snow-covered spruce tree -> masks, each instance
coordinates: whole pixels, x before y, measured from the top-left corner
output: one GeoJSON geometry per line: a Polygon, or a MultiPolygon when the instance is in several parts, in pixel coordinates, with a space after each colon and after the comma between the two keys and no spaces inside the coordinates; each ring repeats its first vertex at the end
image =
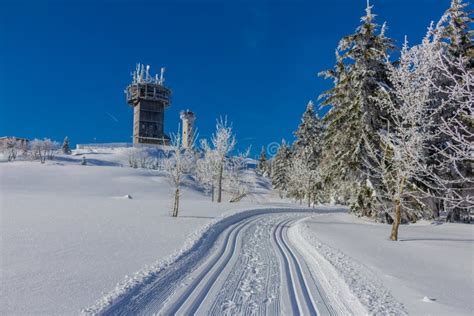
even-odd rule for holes
{"type": "Polygon", "coordinates": [[[64,139],[62,147],[62,151],[63,153],[68,155],[71,154],[70,143],[69,138],[66,136],[64,139]]]}
{"type": "Polygon", "coordinates": [[[262,149],[259,157],[259,161],[257,166],[256,171],[258,175],[266,176],[270,176],[269,175],[268,161],[266,155],[265,147],[262,147],[262,149]]]}
{"type": "Polygon", "coordinates": [[[289,195],[301,200],[301,194],[303,194],[309,206],[314,202],[318,202],[321,190],[320,171],[319,166],[322,148],[323,127],[322,122],[314,110],[314,105],[312,101],[309,101],[306,110],[303,115],[298,129],[294,132],[296,139],[293,145],[293,159],[292,164],[294,168],[290,170],[299,174],[304,179],[292,181],[290,186],[289,195]]]}
{"type": "Polygon", "coordinates": [[[417,184],[424,183],[428,170],[426,164],[428,149],[435,136],[431,131],[433,126],[436,126],[435,118],[436,110],[431,105],[433,69],[437,61],[434,44],[425,38],[421,45],[415,46],[410,49],[406,41],[402,50],[399,63],[396,67],[388,60],[386,65],[391,88],[380,86],[380,95],[377,101],[386,111],[388,115],[386,119],[386,126],[378,132],[381,140],[381,146],[373,145],[367,134],[363,136],[368,155],[364,160],[365,166],[368,173],[379,178],[384,188],[383,192],[392,203],[395,216],[390,237],[391,240],[397,240],[399,226],[401,222],[402,210],[409,212],[414,200],[423,203],[419,196],[420,188],[417,184]]]}
{"type": "Polygon", "coordinates": [[[474,48],[473,37],[474,33],[471,27],[474,20],[471,16],[472,12],[468,10],[468,3],[463,2],[463,0],[452,0],[450,7],[443,15],[436,26],[435,34],[446,49],[445,54],[447,54],[449,59],[462,57],[467,58],[467,65],[468,69],[472,69],[474,66],[474,48]]]}
{"type": "Polygon", "coordinates": [[[280,197],[283,197],[283,192],[286,192],[288,188],[290,167],[291,167],[291,150],[283,139],[277,153],[273,159],[272,164],[272,172],[271,176],[273,188],[278,190],[280,193],[280,197]]]}
{"type": "Polygon", "coordinates": [[[174,201],[172,213],[173,218],[178,216],[179,207],[180,189],[183,179],[184,174],[190,170],[193,164],[193,160],[194,156],[191,151],[184,147],[183,142],[180,131],[178,130],[177,134],[171,135],[171,140],[170,144],[167,149],[166,156],[164,159],[164,168],[169,178],[174,186],[175,191],[174,196],[174,201]]]}
{"type": "MultiPolygon", "coordinates": [[[[333,69],[320,74],[334,80],[334,87],[319,97],[324,99],[322,106],[330,106],[330,110],[324,118],[326,129],[324,144],[325,151],[323,159],[324,181],[325,187],[332,191],[331,196],[344,197],[342,202],[351,204],[353,212],[363,215],[375,215],[376,209],[361,209],[360,205],[355,203],[360,192],[366,192],[367,174],[364,170],[363,160],[367,158],[367,150],[363,138],[365,137],[372,147],[380,147],[380,142],[377,132],[383,124],[381,118],[385,116],[384,110],[380,108],[373,98],[377,96],[379,86],[388,86],[386,61],[388,52],[393,48],[392,40],[385,36],[385,23],[378,33],[379,27],[374,21],[375,16],[372,12],[372,7],[368,2],[366,10],[366,15],[362,17],[362,24],[357,29],[355,33],[342,38],[336,51],[336,65],[333,69]],[[339,188],[346,188],[342,192],[339,188]]],[[[370,179],[375,189],[383,188],[376,179],[370,179]]],[[[364,203],[365,206],[373,203],[364,203]]]]}

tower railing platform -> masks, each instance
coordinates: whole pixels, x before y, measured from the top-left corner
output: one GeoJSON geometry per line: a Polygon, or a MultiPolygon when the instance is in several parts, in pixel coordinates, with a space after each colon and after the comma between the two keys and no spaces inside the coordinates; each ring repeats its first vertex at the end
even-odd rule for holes
{"type": "Polygon", "coordinates": [[[133,106],[137,104],[140,100],[144,100],[157,102],[162,102],[165,107],[168,107],[171,103],[171,95],[172,93],[170,89],[161,85],[152,83],[131,83],[125,91],[127,100],[127,103],[133,106]]]}

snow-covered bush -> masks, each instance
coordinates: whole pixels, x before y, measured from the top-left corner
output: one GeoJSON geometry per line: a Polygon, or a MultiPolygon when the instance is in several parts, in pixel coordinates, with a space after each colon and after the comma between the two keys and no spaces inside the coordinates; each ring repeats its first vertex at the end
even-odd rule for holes
{"type": "Polygon", "coordinates": [[[250,184],[248,179],[246,179],[245,174],[247,170],[247,160],[251,149],[247,149],[247,151],[236,156],[234,156],[228,159],[225,169],[226,169],[228,176],[227,181],[227,190],[231,193],[231,197],[230,202],[237,202],[241,200],[248,193],[250,188],[250,184]]]}
{"type": "Polygon", "coordinates": [[[151,156],[148,151],[144,148],[132,148],[129,150],[128,163],[129,161],[129,166],[133,168],[141,168],[158,169],[159,163],[158,164],[156,158],[152,157],[151,156]]]}
{"type": "Polygon", "coordinates": [[[39,160],[42,164],[47,160],[53,160],[57,151],[59,147],[58,143],[47,138],[43,139],[44,140],[34,139],[30,144],[30,155],[33,160],[39,160]]]}
{"type": "Polygon", "coordinates": [[[21,157],[25,158],[26,157],[28,156],[28,142],[24,140],[20,139],[13,138],[9,139],[8,139],[6,143],[0,148],[0,154],[1,152],[3,158],[2,160],[8,161],[12,161],[16,160],[21,157]]]}

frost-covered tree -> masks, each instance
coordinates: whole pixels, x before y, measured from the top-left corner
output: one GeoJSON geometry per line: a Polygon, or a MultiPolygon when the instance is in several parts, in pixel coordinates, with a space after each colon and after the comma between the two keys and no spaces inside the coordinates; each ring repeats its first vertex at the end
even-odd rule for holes
{"type": "Polygon", "coordinates": [[[319,169],[312,169],[305,159],[303,155],[296,155],[292,158],[292,162],[289,171],[288,195],[293,198],[300,201],[306,200],[308,208],[309,208],[314,200],[315,200],[313,195],[315,191],[314,188],[315,183],[320,182],[320,178],[319,169]]]}
{"type": "Polygon", "coordinates": [[[217,177],[219,173],[219,168],[218,157],[215,151],[213,150],[205,139],[202,139],[200,142],[201,151],[200,156],[196,163],[195,174],[197,180],[201,185],[205,192],[211,193],[211,199],[214,203],[215,188],[217,181],[217,177]]]}
{"type": "Polygon", "coordinates": [[[21,148],[20,147],[20,143],[16,139],[12,139],[7,142],[5,150],[7,156],[7,160],[10,161],[16,160],[16,159],[21,148]]]}
{"type": "MultiPolygon", "coordinates": [[[[471,16],[472,12],[468,10],[468,4],[460,0],[453,0],[450,7],[443,15],[433,31],[433,36],[439,43],[438,48],[441,59],[436,70],[437,75],[433,82],[436,87],[433,97],[435,106],[439,109],[436,121],[453,124],[449,127],[460,126],[455,122],[471,122],[470,124],[463,123],[463,129],[457,129],[458,135],[466,139],[474,132],[474,127],[466,112],[466,102],[470,100],[465,94],[461,96],[459,92],[466,84],[466,74],[474,70],[474,49],[472,24],[474,20],[471,16]]],[[[443,183],[449,181],[449,185],[443,186],[435,189],[440,201],[439,207],[449,211],[448,218],[457,221],[461,220],[461,213],[466,211],[465,199],[460,196],[467,196],[471,186],[466,180],[472,177],[471,161],[457,159],[454,166],[451,157],[457,156],[457,149],[451,145],[459,142],[459,138],[452,133],[446,133],[450,128],[444,128],[445,132],[439,133],[433,144],[431,160],[428,162],[429,166],[443,183]]]]}
{"type": "Polygon", "coordinates": [[[445,141],[442,145],[436,147],[436,163],[429,166],[435,176],[435,183],[444,189],[445,195],[441,197],[446,208],[450,211],[449,218],[460,221],[461,211],[468,215],[465,217],[469,219],[469,213],[474,207],[474,172],[472,167],[474,160],[474,74],[467,62],[462,56],[456,59],[452,60],[440,54],[438,60],[437,66],[438,73],[443,80],[434,81],[434,90],[444,97],[441,108],[450,107],[452,111],[449,116],[439,116],[438,132],[445,141]]]}
{"type": "Polygon", "coordinates": [[[81,161],[81,165],[87,165],[87,162],[86,157],[87,156],[83,155],[81,161]]]}
{"type": "Polygon", "coordinates": [[[230,202],[237,202],[247,195],[249,191],[251,184],[248,177],[246,179],[247,163],[248,157],[250,152],[250,148],[245,151],[245,152],[229,158],[226,164],[226,169],[228,176],[227,182],[228,190],[231,194],[230,202]]]}
{"type": "Polygon", "coordinates": [[[64,139],[62,147],[62,152],[65,154],[69,154],[67,155],[71,154],[70,143],[69,138],[66,136],[64,139]]]}
{"type": "Polygon", "coordinates": [[[43,139],[44,140],[35,139],[30,143],[31,149],[31,156],[33,160],[40,160],[41,163],[45,163],[46,160],[50,160],[54,159],[55,153],[59,145],[58,143],[47,138],[43,139]]]}
{"type": "Polygon", "coordinates": [[[166,150],[166,155],[163,164],[168,177],[174,186],[175,191],[174,194],[174,200],[172,214],[173,218],[178,216],[179,207],[180,189],[183,179],[185,173],[189,172],[193,164],[194,154],[184,146],[179,129],[176,134],[172,135],[170,143],[166,150]]]}
{"type": "Polygon", "coordinates": [[[445,45],[447,49],[446,53],[452,58],[456,58],[463,57],[468,59],[467,64],[469,69],[474,68],[474,48],[473,37],[474,33],[471,27],[474,20],[471,16],[472,12],[468,10],[468,3],[466,3],[461,0],[452,0],[450,7],[443,15],[436,26],[436,34],[439,41],[445,45]]]}
{"type": "Polygon", "coordinates": [[[257,166],[256,170],[257,174],[265,176],[269,176],[269,163],[267,159],[265,147],[262,147],[257,166]]]}
{"type": "Polygon", "coordinates": [[[273,159],[272,164],[272,173],[271,177],[272,181],[272,184],[275,189],[279,190],[281,197],[283,192],[287,191],[289,180],[289,175],[291,164],[291,150],[283,139],[277,153],[273,159]]]}
{"type": "Polygon", "coordinates": [[[346,196],[345,202],[350,203],[354,201],[358,191],[366,184],[367,173],[363,169],[363,161],[367,156],[367,152],[363,138],[367,138],[372,147],[378,146],[380,142],[377,132],[383,124],[380,118],[385,115],[374,99],[378,95],[378,86],[388,86],[386,61],[388,53],[393,47],[392,41],[385,36],[385,24],[380,28],[374,21],[375,16],[372,12],[372,6],[368,4],[366,10],[366,15],[362,17],[362,23],[357,29],[355,33],[342,38],[336,51],[336,65],[333,69],[320,74],[334,80],[334,87],[319,97],[324,99],[322,106],[329,106],[330,110],[324,118],[326,129],[324,144],[325,149],[323,163],[325,187],[335,191],[338,196],[346,196]],[[350,188],[349,192],[341,192],[340,188],[350,188]]]}
{"type": "Polygon", "coordinates": [[[322,122],[314,110],[314,105],[312,101],[309,101],[306,110],[303,115],[301,122],[298,128],[295,132],[296,139],[293,146],[292,164],[291,173],[296,173],[302,177],[301,173],[306,173],[303,179],[299,180],[290,181],[289,194],[300,199],[302,193],[307,200],[309,206],[312,201],[316,201],[318,192],[321,191],[321,183],[319,163],[320,163],[322,148],[323,127],[322,122]]]}
{"type": "Polygon", "coordinates": [[[377,134],[381,140],[381,146],[373,145],[367,134],[363,136],[368,154],[364,161],[367,172],[381,180],[384,189],[383,192],[393,205],[394,217],[390,239],[397,240],[399,226],[401,222],[402,209],[409,211],[413,200],[421,202],[419,198],[419,188],[417,184],[424,183],[428,171],[426,167],[428,149],[435,136],[431,131],[433,126],[436,126],[435,118],[436,110],[431,106],[433,70],[437,62],[436,53],[433,43],[426,38],[421,45],[409,48],[407,42],[405,42],[398,65],[394,66],[391,62],[387,62],[388,76],[391,88],[381,85],[379,89],[380,95],[377,101],[387,113],[386,126],[377,134]]]}
{"type": "Polygon", "coordinates": [[[203,162],[209,164],[208,168],[212,171],[212,179],[216,179],[213,182],[217,188],[217,201],[218,203],[222,202],[222,197],[223,183],[226,165],[230,153],[234,148],[236,144],[236,139],[231,126],[227,121],[227,118],[221,118],[216,121],[216,130],[211,139],[211,145],[208,145],[205,140],[201,144],[204,149],[205,155],[208,153],[208,159],[203,162]]]}

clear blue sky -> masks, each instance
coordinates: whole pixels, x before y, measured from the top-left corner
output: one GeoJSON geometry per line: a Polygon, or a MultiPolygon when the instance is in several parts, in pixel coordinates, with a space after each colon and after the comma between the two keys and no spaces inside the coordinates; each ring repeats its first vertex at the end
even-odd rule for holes
{"type": "MultiPolygon", "coordinates": [[[[162,66],[167,67],[166,82],[173,90],[173,105],[166,111],[165,131],[175,131],[179,122],[179,111],[188,108],[197,114],[197,126],[201,136],[210,136],[217,116],[226,115],[233,122],[241,148],[253,144],[254,154],[264,145],[285,138],[290,140],[308,100],[313,99],[330,86],[330,82],[316,76],[318,72],[334,66],[334,51],[340,38],[354,31],[364,13],[366,0],[260,1],[172,1],[92,0],[82,1],[0,0],[0,134],[32,138],[48,137],[60,141],[68,134],[73,143],[131,141],[133,110],[126,104],[123,91],[131,79],[130,74],[137,62],[148,64],[156,71],[162,66]]],[[[419,43],[431,20],[437,21],[450,4],[450,0],[371,0],[379,23],[388,22],[388,34],[400,45],[406,33],[411,43],[419,43]]]]}

